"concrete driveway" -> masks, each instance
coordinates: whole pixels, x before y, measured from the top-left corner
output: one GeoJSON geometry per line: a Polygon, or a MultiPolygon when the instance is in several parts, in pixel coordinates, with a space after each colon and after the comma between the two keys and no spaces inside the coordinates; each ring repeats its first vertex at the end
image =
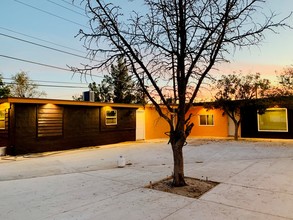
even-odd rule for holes
{"type": "Polygon", "coordinates": [[[245,141],[190,139],[184,150],[185,158],[185,172],[188,176],[222,182],[199,199],[194,199],[144,188],[150,181],[154,182],[172,174],[172,153],[169,145],[163,140],[152,142],[133,142],[69,151],[27,155],[19,157],[3,157],[0,161],[0,220],[44,220],[59,219],[96,220],[101,219],[108,220],[125,219],[129,220],[152,219],[160,220],[195,219],[205,220],[214,219],[232,220],[237,219],[262,219],[266,220],[285,219],[293,219],[293,141],[245,141]],[[117,160],[120,155],[124,156],[129,164],[124,168],[117,168],[117,160]]]}

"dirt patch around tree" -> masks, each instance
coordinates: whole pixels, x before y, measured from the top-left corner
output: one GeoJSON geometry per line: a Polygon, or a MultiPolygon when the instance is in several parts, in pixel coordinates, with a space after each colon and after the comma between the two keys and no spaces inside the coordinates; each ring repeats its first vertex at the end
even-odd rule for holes
{"type": "Polygon", "coordinates": [[[175,194],[192,198],[199,198],[204,194],[220,183],[212,181],[206,180],[202,180],[194,178],[189,177],[185,177],[185,180],[187,184],[187,186],[179,187],[173,187],[172,184],[172,177],[169,177],[154,183],[149,182],[151,183],[145,188],[148,188],[156,190],[175,194]]]}

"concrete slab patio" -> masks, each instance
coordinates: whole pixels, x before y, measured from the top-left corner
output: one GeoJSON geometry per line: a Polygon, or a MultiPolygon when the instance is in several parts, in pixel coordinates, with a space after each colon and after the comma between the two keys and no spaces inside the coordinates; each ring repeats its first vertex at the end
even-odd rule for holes
{"type": "Polygon", "coordinates": [[[207,179],[222,183],[198,199],[194,199],[144,188],[150,181],[154,182],[172,174],[172,153],[169,145],[163,140],[152,142],[133,142],[69,151],[27,155],[19,157],[3,157],[0,161],[0,219],[11,220],[26,219],[30,220],[73,219],[81,220],[114,219],[126,219],[130,220],[143,219],[167,220],[184,219],[246,219],[264,219],[268,220],[287,219],[293,219],[293,141],[245,141],[190,139],[189,144],[184,148],[186,176],[207,179]],[[124,168],[117,168],[117,160],[120,155],[124,156],[129,164],[124,168]]]}

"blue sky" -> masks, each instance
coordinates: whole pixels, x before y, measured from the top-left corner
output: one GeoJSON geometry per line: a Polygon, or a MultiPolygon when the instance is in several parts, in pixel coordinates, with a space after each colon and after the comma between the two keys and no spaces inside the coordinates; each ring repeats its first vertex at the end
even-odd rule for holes
{"type": "MultiPolygon", "coordinates": [[[[8,82],[12,75],[22,70],[28,72],[31,79],[42,85],[61,85],[63,84],[52,82],[65,82],[63,85],[83,88],[38,87],[47,93],[47,98],[66,99],[71,99],[71,95],[76,95],[87,89],[88,83],[92,81],[89,77],[86,80],[78,75],[74,75],[70,72],[60,70],[41,66],[19,61],[2,56],[7,56],[64,68],[68,65],[77,66],[81,63],[85,63],[90,62],[86,59],[58,52],[23,42],[24,40],[76,54],[80,56],[87,56],[79,38],[73,37],[78,33],[79,29],[87,25],[88,20],[84,15],[83,6],[77,4],[79,0],[76,0],[76,6],[71,6],[71,0],[1,0],[0,5],[0,56],[0,72],[5,79],[4,81],[8,82]],[[48,82],[37,82],[39,81],[50,81],[48,82]],[[22,39],[17,40],[11,37],[22,39]]],[[[293,37],[293,30],[286,30],[280,29],[278,35],[269,33],[261,46],[247,50],[238,51],[230,57],[231,63],[219,66],[220,72],[230,73],[241,70],[244,72],[259,72],[265,76],[272,76],[276,70],[278,71],[287,66],[293,65],[293,45],[292,41],[293,37]]],[[[293,0],[268,0],[266,4],[267,10],[275,11],[279,13],[280,18],[289,14],[293,9],[293,0]]],[[[126,0],[112,0],[115,2],[122,3],[128,10],[137,8],[139,4],[138,0],[130,2],[126,0]]],[[[98,82],[101,79],[102,73],[96,73],[101,76],[93,79],[98,82]]],[[[288,21],[293,27],[293,17],[288,21]]]]}

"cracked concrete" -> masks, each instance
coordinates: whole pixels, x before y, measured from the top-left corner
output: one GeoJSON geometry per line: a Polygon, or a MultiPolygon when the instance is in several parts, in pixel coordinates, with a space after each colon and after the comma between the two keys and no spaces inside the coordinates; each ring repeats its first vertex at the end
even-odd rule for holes
{"type": "Polygon", "coordinates": [[[166,140],[159,140],[152,142],[133,142],[76,150],[50,153],[26,155],[25,157],[3,157],[0,161],[0,219],[10,220],[27,219],[33,220],[70,219],[84,220],[109,219],[126,219],[130,220],[143,219],[167,220],[184,219],[261,219],[270,220],[293,219],[293,141],[257,141],[205,140],[191,139],[189,144],[184,148],[185,160],[185,176],[208,179],[222,183],[198,199],[194,199],[144,188],[150,181],[154,182],[172,174],[172,154],[171,149],[166,140]],[[123,168],[117,168],[117,159],[122,154],[130,164],[123,168]]]}

